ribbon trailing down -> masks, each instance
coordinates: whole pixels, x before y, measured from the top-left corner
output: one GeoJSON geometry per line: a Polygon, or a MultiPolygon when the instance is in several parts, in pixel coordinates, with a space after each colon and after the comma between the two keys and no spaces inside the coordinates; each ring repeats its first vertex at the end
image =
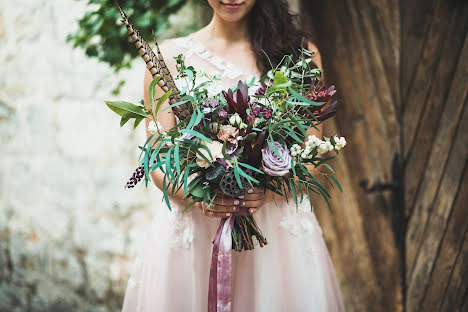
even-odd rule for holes
{"type": "Polygon", "coordinates": [[[241,210],[233,214],[228,218],[222,218],[216,233],[213,243],[212,260],[210,270],[208,300],[208,312],[231,312],[231,291],[232,269],[232,232],[235,216],[244,216],[249,215],[247,208],[241,208],[241,210]]]}

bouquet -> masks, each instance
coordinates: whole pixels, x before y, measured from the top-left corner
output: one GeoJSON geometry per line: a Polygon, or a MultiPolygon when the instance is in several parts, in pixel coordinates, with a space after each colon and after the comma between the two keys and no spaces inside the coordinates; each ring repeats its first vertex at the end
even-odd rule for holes
{"type": "MultiPolygon", "coordinates": [[[[161,170],[164,174],[163,193],[167,206],[171,209],[170,197],[182,188],[186,199],[190,200],[184,211],[199,201],[209,206],[220,192],[228,196],[237,197],[244,194],[253,186],[260,186],[286,198],[291,195],[297,206],[304,199],[304,195],[313,192],[322,196],[331,210],[330,194],[311,172],[307,164],[317,167],[324,166],[330,173],[319,172],[322,177],[342,190],[332,168],[327,162],[335,156],[324,155],[333,151],[337,154],[346,144],[345,138],[336,136],[320,139],[314,135],[308,136],[306,130],[312,128],[335,114],[337,102],[327,105],[335,90],[334,86],[327,88],[320,84],[321,70],[310,66],[312,52],[301,48],[300,57],[294,62],[292,55],[286,55],[281,63],[260,79],[254,95],[249,97],[249,89],[255,84],[254,79],[248,83],[240,81],[236,86],[216,94],[208,94],[209,85],[216,83],[216,77],[197,72],[192,66],[185,66],[183,54],[176,57],[178,74],[176,78],[186,80],[183,90],[178,90],[156,43],[156,55],[119,7],[130,36],[154,77],[149,88],[150,109],[146,108],[142,100],[138,105],[123,101],[106,102],[109,108],[121,116],[121,126],[133,118],[135,129],[144,118],[151,118],[148,130],[152,133],[141,148],[140,164],[124,188],[133,188],[143,177],[146,184],[150,181],[150,171],[161,170]],[[175,127],[164,131],[158,121],[158,114],[163,103],[167,101],[179,120],[175,127]],[[156,85],[160,86],[166,92],[160,99],[153,99],[156,85]],[[198,76],[203,76],[205,82],[197,83],[198,76]]],[[[232,249],[238,251],[254,249],[254,236],[261,247],[268,243],[252,215],[241,209],[232,219],[232,249]]]]}
{"type": "MultiPolygon", "coordinates": [[[[156,41],[156,54],[119,7],[123,22],[154,79],[149,86],[149,105],[131,103],[124,101],[106,101],[107,106],[121,116],[121,126],[133,119],[135,129],[145,117],[151,119],[148,129],[151,134],[142,147],[139,166],[124,188],[132,188],[143,178],[147,186],[152,171],[161,170],[164,175],[162,192],[167,205],[171,210],[170,197],[182,189],[188,202],[184,212],[198,202],[208,205],[221,193],[227,196],[238,197],[254,186],[258,186],[284,197],[288,201],[291,194],[296,206],[313,192],[321,196],[330,208],[330,194],[308,167],[326,167],[329,172],[318,172],[326,181],[342,190],[328,161],[333,158],[328,152],[338,153],[346,144],[345,138],[336,136],[319,138],[314,135],[308,135],[307,131],[335,114],[337,102],[327,105],[336,91],[333,85],[327,88],[320,83],[321,70],[310,66],[312,53],[302,48],[300,56],[296,61],[291,55],[286,55],[278,66],[272,69],[258,81],[239,82],[236,86],[215,94],[209,93],[210,86],[216,83],[216,78],[185,64],[183,54],[176,57],[178,74],[176,78],[186,81],[184,86],[180,91],[166,66],[156,41]],[[171,104],[166,109],[172,109],[179,122],[173,128],[164,130],[158,122],[158,114],[166,100],[171,104]],[[159,99],[153,99],[156,85],[160,86],[165,93],[159,99]]],[[[254,218],[247,209],[241,207],[239,211],[221,220],[214,240],[208,298],[208,311],[215,311],[219,307],[230,310],[231,250],[239,251],[254,249],[254,236],[262,248],[267,242],[254,218]]]]}

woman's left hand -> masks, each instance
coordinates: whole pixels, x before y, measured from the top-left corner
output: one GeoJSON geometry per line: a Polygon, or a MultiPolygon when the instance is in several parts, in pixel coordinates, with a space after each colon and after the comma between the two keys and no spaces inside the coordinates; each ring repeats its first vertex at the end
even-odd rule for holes
{"type": "Polygon", "coordinates": [[[269,193],[268,189],[265,193],[265,189],[262,187],[254,187],[249,189],[245,195],[241,195],[236,198],[239,200],[239,207],[245,207],[249,209],[249,214],[255,213],[258,209],[262,207],[267,200],[267,198],[269,193]]]}

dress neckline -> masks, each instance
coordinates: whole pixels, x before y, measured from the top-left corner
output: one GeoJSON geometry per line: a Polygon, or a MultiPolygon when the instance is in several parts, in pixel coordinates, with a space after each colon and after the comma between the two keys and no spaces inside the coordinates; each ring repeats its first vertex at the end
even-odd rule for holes
{"type": "Polygon", "coordinates": [[[227,60],[206,47],[202,42],[194,37],[194,32],[185,37],[179,38],[178,44],[183,46],[189,49],[189,55],[194,53],[208,61],[217,68],[222,71],[221,74],[230,78],[236,78],[237,76],[244,75],[251,77],[255,77],[258,79],[260,78],[257,74],[251,71],[245,69],[227,60]]]}

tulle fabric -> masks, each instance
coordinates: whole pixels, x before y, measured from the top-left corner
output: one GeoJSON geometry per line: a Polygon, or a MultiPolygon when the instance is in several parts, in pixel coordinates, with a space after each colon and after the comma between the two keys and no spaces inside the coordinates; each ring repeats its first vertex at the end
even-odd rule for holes
{"type": "MultiPolygon", "coordinates": [[[[295,203],[280,200],[276,202],[269,202],[254,214],[257,222],[268,241],[267,245],[262,248],[258,246],[253,251],[232,252],[232,311],[266,311],[344,311],[343,305],[333,266],[323,239],[321,229],[306,199],[296,210],[295,203]]],[[[126,289],[123,311],[207,311],[208,278],[211,259],[212,243],[220,219],[206,218],[198,208],[182,213],[174,202],[172,213],[164,203],[158,208],[142,254],[136,260],[126,289]]]]}
{"type": "MultiPolygon", "coordinates": [[[[253,215],[269,243],[262,248],[257,245],[253,251],[232,252],[232,312],[315,311],[344,311],[342,299],[332,263],[322,235],[321,229],[307,199],[297,207],[292,200],[277,199],[267,203],[253,215]]],[[[174,312],[185,311],[202,312],[207,311],[207,303],[212,244],[220,219],[205,217],[199,209],[191,209],[182,214],[182,208],[171,202],[172,212],[168,209],[165,203],[158,204],[153,221],[140,256],[136,258],[131,275],[128,281],[122,311],[155,312],[169,311],[174,312]]],[[[209,73],[220,73],[222,77],[221,84],[225,87],[234,85],[239,79],[250,80],[249,73],[238,68],[239,75],[234,76],[231,69],[236,67],[219,58],[214,62],[214,55],[190,37],[169,40],[160,46],[166,59],[181,53],[186,54],[186,62],[196,68],[202,68],[209,73]]]]}

